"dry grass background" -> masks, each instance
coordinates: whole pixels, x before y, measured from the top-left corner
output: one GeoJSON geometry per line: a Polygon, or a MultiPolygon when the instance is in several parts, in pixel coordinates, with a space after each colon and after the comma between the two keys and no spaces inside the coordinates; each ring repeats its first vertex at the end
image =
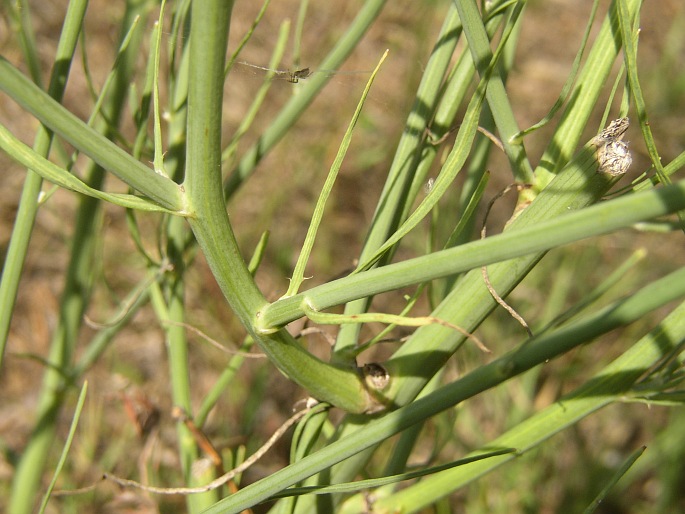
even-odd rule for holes
{"type": "MultiPolygon", "coordinates": [[[[343,168],[311,264],[313,279],[304,286],[327,280],[349,268],[358,253],[421,73],[449,2],[399,0],[390,3],[344,67],[349,71],[370,71],[386,47],[391,53],[372,91],[343,168]]],[[[337,75],[305,116],[262,163],[253,179],[233,198],[228,211],[247,258],[264,229],[273,231],[265,261],[256,278],[270,300],[283,294],[317,195],[368,74],[337,75]]],[[[145,455],[146,437],[138,437],[124,407],[126,403],[151,404],[161,413],[153,456],[159,466],[175,467],[177,459],[163,333],[150,309],[143,309],[116,338],[100,362],[88,372],[89,398],[66,474],[70,486],[86,485],[109,463],[120,474],[135,472],[135,456],[145,455]]],[[[13,319],[6,362],[0,376],[0,435],[4,452],[0,459],[0,492],[5,492],[12,474],[11,459],[20,453],[31,431],[43,365],[28,355],[46,356],[57,312],[77,198],[59,190],[39,213],[13,319]]],[[[592,3],[570,0],[529,1],[516,62],[507,86],[521,127],[539,120],[554,102],[569,71],[592,3]]],[[[685,26],[685,8],[680,0],[663,0],[643,8],[640,59],[655,136],[665,163],[682,151],[685,129],[682,123],[685,58],[683,36],[671,32],[685,26]]],[[[218,447],[234,446],[250,435],[269,436],[303,393],[265,361],[249,361],[209,419],[206,431],[218,447]]],[[[104,239],[96,269],[96,292],[88,316],[104,321],[118,311],[118,301],[142,279],[145,270],[127,234],[123,212],[118,208],[105,208],[104,239]]],[[[204,260],[199,255],[187,277],[188,320],[228,346],[240,342],[243,332],[232,318],[204,260]]],[[[658,410],[645,419],[643,407],[636,407],[621,424],[603,416],[591,417],[575,429],[589,447],[596,441],[612,440],[610,451],[634,446],[636,441],[648,440],[665,424],[670,413],[658,410]]],[[[360,2],[318,2],[311,2],[302,47],[302,67],[318,62],[356,13],[360,2]]],[[[95,84],[101,84],[112,60],[123,3],[92,0],[87,19],[88,57],[95,84]]],[[[575,245],[571,251],[589,261],[594,275],[578,278],[589,285],[626,257],[635,245],[635,235],[617,234],[601,242],[575,245]]],[[[284,18],[296,19],[299,1],[285,0],[274,2],[241,59],[259,65],[267,63],[279,25],[284,18]]],[[[39,52],[47,75],[67,1],[31,2],[39,52]]],[[[8,245],[24,172],[0,154],[0,249],[8,245]]],[[[192,336],[191,354],[193,395],[198,404],[229,359],[192,336]]],[[[226,84],[225,131],[229,136],[242,118],[259,78],[250,70],[235,70],[226,84]]],[[[646,233],[638,239],[651,253],[641,270],[659,275],[684,263],[682,248],[658,248],[646,233]]],[[[5,97],[0,99],[0,120],[25,142],[30,143],[37,124],[5,97]]],[[[75,65],[64,104],[84,119],[91,107],[80,63],[75,65]]],[[[546,300],[535,286],[546,280],[541,277],[525,282],[512,296],[527,316],[535,320],[546,300]]],[[[258,9],[257,3],[238,0],[232,18],[231,49],[248,28],[258,9]]],[[[265,126],[293,91],[292,84],[275,84],[256,126],[265,126]]],[[[0,53],[22,68],[17,41],[3,16],[0,20],[0,53]]],[[[547,377],[535,404],[545,405],[572,386],[563,375],[547,377]]],[[[288,458],[286,443],[246,475],[248,481],[282,467],[288,458]]],[[[628,181],[649,166],[637,128],[630,129],[634,162],[628,181]]],[[[491,196],[510,180],[503,157],[493,156],[491,196]]],[[[495,405],[483,402],[482,428],[485,438],[500,431],[495,405]]],[[[526,147],[533,163],[545,146],[545,130],[532,136],[526,147]]],[[[594,359],[590,349],[563,364],[572,368],[590,366],[594,359]]],[[[562,473],[573,458],[560,451],[556,473],[562,473]]],[[[646,502],[655,494],[648,481],[637,495],[646,502]]],[[[325,355],[326,343],[312,338],[311,349],[325,355]]],[[[482,329],[488,341],[499,336],[495,325],[482,329]]],[[[511,207],[503,200],[496,214],[505,220],[511,207]]],[[[153,247],[155,225],[150,221],[145,227],[153,247]]],[[[181,500],[163,500],[167,508],[182,507],[181,500]]],[[[65,411],[61,431],[65,435],[71,416],[65,411]]],[[[82,336],[84,345],[94,333],[86,328],[82,336]]],[[[120,504],[110,503],[110,512],[123,512],[120,504]]],[[[379,311],[390,298],[382,297],[375,304],[379,311]]],[[[597,126],[599,117],[588,128],[588,139],[597,126]]],[[[82,512],[97,512],[97,507],[84,505],[82,512]]],[[[465,429],[459,435],[467,441],[473,436],[465,429]]],[[[546,495],[563,494],[552,486],[546,495]]],[[[409,245],[399,257],[411,255],[409,245]]]]}

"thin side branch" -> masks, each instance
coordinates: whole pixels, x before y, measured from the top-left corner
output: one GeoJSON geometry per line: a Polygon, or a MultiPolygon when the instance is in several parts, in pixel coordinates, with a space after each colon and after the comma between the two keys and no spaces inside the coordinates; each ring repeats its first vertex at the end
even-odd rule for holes
{"type": "Polygon", "coordinates": [[[233,355],[240,355],[246,358],[258,359],[262,358],[266,358],[266,355],[262,353],[254,353],[231,349],[227,348],[217,341],[195,327],[186,323],[169,320],[162,320],[163,324],[171,326],[176,326],[184,328],[194,333],[206,341],[214,347],[225,353],[233,355]]]}
{"type": "MultiPolygon", "coordinates": [[[[499,295],[490,282],[486,266],[482,266],[481,269],[482,275],[486,286],[495,301],[507,311],[513,318],[517,320],[526,331],[531,338],[533,334],[527,323],[522,316],[499,295]]],[[[528,186],[514,183],[509,185],[491,199],[487,207],[482,226],[481,233],[481,239],[486,238],[486,223],[491,209],[496,201],[513,189],[518,191],[528,186]]]]}
{"type": "Polygon", "coordinates": [[[218,488],[222,486],[239,474],[243,472],[259,460],[285,433],[288,429],[307,414],[314,407],[308,406],[306,408],[296,413],[283,423],[274,433],[265,444],[239,466],[219,477],[206,485],[197,487],[188,487],[168,488],[152,486],[148,486],[135,481],[118,477],[109,473],[104,473],[102,478],[114,482],[123,487],[131,487],[155,494],[170,495],[184,495],[204,493],[218,488]]]}

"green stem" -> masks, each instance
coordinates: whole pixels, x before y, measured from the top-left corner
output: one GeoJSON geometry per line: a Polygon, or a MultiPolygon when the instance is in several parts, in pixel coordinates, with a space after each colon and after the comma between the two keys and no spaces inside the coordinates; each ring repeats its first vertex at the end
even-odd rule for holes
{"type": "MultiPolygon", "coordinates": [[[[179,270],[170,282],[168,313],[168,319],[175,323],[166,328],[166,335],[169,359],[169,374],[174,406],[180,407],[192,417],[191,390],[187,337],[182,324],[185,320],[184,286],[183,271],[179,270]]],[[[207,477],[196,476],[193,471],[193,466],[199,458],[197,443],[192,433],[182,420],[178,420],[176,426],[181,466],[186,484],[193,486],[205,485],[207,477]]],[[[200,512],[217,501],[217,491],[210,491],[197,495],[190,495],[186,497],[188,512],[200,512]]],[[[185,227],[177,217],[170,221],[175,226],[170,229],[170,245],[185,242],[185,227]]]]}
{"type": "MultiPolygon", "coordinates": [[[[616,3],[612,2],[608,13],[596,37],[571,94],[568,107],[562,115],[553,137],[549,143],[535,170],[537,186],[541,189],[566,165],[578,143],[602,92],[606,90],[608,76],[614,66],[622,45],[616,3]]],[[[629,16],[633,17],[640,7],[641,0],[628,0],[629,16]]]]}
{"type": "Polygon", "coordinates": [[[125,151],[121,149],[104,135],[86,124],[46,94],[7,61],[0,57],[0,90],[6,93],[15,101],[50,129],[61,136],[103,168],[113,173],[139,192],[147,196],[162,206],[175,211],[184,212],[184,201],[182,193],[177,184],[146,166],[125,151]]]}
{"type": "MultiPolygon", "coordinates": [[[[1,368],[19,283],[38,207],[38,197],[43,182],[39,175],[28,170],[18,209],[12,234],[5,259],[0,286],[0,303],[3,307],[0,311],[0,366],[1,368]]],[[[47,93],[59,103],[65,89],[75,47],[87,4],[87,0],[78,0],[70,3],[65,17],[65,21],[55,58],[55,63],[47,93]]],[[[48,155],[52,141],[52,134],[42,125],[35,138],[34,151],[43,157],[48,155]]]]}
{"type": "Polygon", "coordinates": [[[189,223],[221,289],[236,315],[269,357],[284,373],[319,399],[353,412],[364,412],[373,408],[374,403],[366,390],[365,383],[355,367],[336,367],[325,363],[305,351],[285,330],[260,332],[255,329],[258,313],[267,303],[257,286],[240,253],[227,213],[221,187],[221,115],[223,84],[223,68],[227,19],[225,2],[216,0],[212,2],[195,2],[193,6],[192,23],[197,28],[191,29],[186,174],[183,185],[192,214],[189,223]]]}
{"type": "MultiPolygon", "coordinates": [[[[31,512],[44,467],[54,440],[57,421],[69,383],[65,378],[72,375],[72,360],[84,312],[88,301],[93,273],[92,262],[97,234],[96,228],[100,220],[99,201],[85,196],[81,201],[76,215],[70,262],[65,281],[64,290],[60,304],[59,321],[52,338],[49,357],[50,367],[46,369],[36,411],[35,427],[21,457],[14,476],[8,511],[12,514],[21,514],[31,512]]],[[[131,44],[126,61],[117,73],[117,82],[108,106],[107,118],[116,122],[119,118],[127,90],[136,44],[131,44]]],[[[101,187],[104,176],[102,169],[93,164],[84,174],[84,181],[96,188],[101,187]]],[[[122,27],[128,28],[137,8],[132,2],[128,7],[122,27]]],[[[0,82],[6,78],[0,72],[0,82]]],[[[58,108],[63,110],[61,106],[50,99],[58,108]]],[[[4,62],[0,61],[1,68],[4,62]]]]}
{"type": "MultiPolygon", "coordinates": [[[[506,92],[503,79],[495,66],[495,71],[489,79],[486,92],[488,103],[499,132],[501,141],[514,173],[515,180],[524,183],[533,183],[535,179],[532,168],[528,160],[523,144],[512,144],[510,141],[520,130],[516,122],[513,111],[506,92]]],[[[467,0],[455,2],[464,26],[464,30],[475,65],[481,77],[485,76],[493,59],[493,54],[490,48],[490,41],[475,0],[467,0]]],[[[525,2],[518,2],[513,9],[512,19],[508,23],[517,23],[521,12],[525,6],[525,2]]]]}
{"type": "MultiPolygon", "coordinates": [[[[381,512],[396,512],[398,508],[405,512],[418,512],[429,506],[427,499],[435,500],[436,494],[447,494],[458,489],[489,472],[513,460],[523,453],[538,446],[549,438],[596,411],[615,402],[620,401],[636,382],[676,349],[685,336],[685,303],[681,303],[657,326],[597,374],[574,391],[555,402],[468,455],[473,456],[492,448],[515,447],[520,451],[515,455],[499,457],[486,462],[473,463],[446,473],[437,474],[386,499],[382,499],[374,505],[381,512]]],[[[616,309],[605,309],[585,321],[554,332],[560,336],[540,337],[539,342],[546,341],[549,346],[566,345],[579,337],[582,330],[592,335],[598,329],[603,331],[605,327],[599,327],[608,321],[616,327],[620,327],[631,321],[640,319],[646,311],[640,317],[634,315],[646,306],[639,305],[639,300],[661,302],[659,288],[682,287],[685,277],[682,269],[638,291],[639,298],[622,300],[616,304],[616,309]],[[649,291],[648,295],[641,294],[649,291]]]]}
{"type": "Polygon", "coordinates": [[[274,302],[263,309],[259,320],[262,330],[284,325],[305,315],[305,302],[320,311],[354,299],[389,291],[443,277],[553,248],[560,245],[603,234],[643,221],[674,212],[685,207],[685,180],[671,186],[621,198],[604,204],[574,212],[516,230],[509,230],[503,233],[456,247],[353,275],[318,286],[292,297],[274,302]]]}

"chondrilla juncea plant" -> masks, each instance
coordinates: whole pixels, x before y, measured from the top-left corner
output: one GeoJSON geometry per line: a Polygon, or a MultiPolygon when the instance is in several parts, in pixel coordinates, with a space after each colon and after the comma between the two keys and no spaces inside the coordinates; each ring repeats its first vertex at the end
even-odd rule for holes
{"type": "Polygon", "coordinates": [[[678,118],[680,77],[659,81],[654,70],[676,70],[685,12],[681,6],[660,33],[639,0],[617,0],[574,7],[573,44],[558,36],[554,44],[574,47],[554,94],[535,93],[536,106],[517,101],[525,63],[529,24],[544,33],[546,9],[528,1],[439,1],[413,6],[401,16],[416,39],[412,60],[390,21],[399,7],[377,0],[322,7],[301,1],[289,16],[267,0],[259,7],[223,0],[165,2],[128,0],[106,21],[120,33],[115,55],[96,58],[87,16],[99,14],[83,0],[64,2],[59,34],[38,40],[32,24],[41,22],[40,9],[27,1],[6,2],[3,23],[9,30],[0,63],[0,149],[23,174],[22,189],[6,192],[16,205],[0,283],[1,379],[10,384],[19,366],[42,378],[23,382],[36,399],[20,441],[2,436],[11,481],[2,486],[7,512],[100,511],[129,495],[154,509],[184,512],[410,512],[558,510],[572,493],[575,511],[635,496],[635,512],[650,512],[638,478],[659,475],[661,512],[683,504],[665,441],[682,429],[681,351],[685,338],[685,262],[681,254],[685,212],[684,151],[674,152],[667,125],[678,118]],[[38,352],[21,338],[24,295],[33,293],[30,249],[41,242],[43,219],[55,219],[65,240],[51,269],[59,278],[59,298],[41,308],[53,318],[38,352]],[[606,428],[618,412],[647,436],[624,441],[611,461],[594,459],[613,444],[606,428]],[[666,40],[650,75],[639,44],[666,40]],[[411,100],[388,109],[392,85],[403,82],[411,100]],[[361,206],[346,237],[340,207],[356,202],[361,206]],[[567,427],[581,434],[588,422],[598,423],[584,451],[567,427]],[[75,108],[68,89],[82,78],[83,101],[75,108]],[[414,80],[397,81],[399,61],[414,71],[414,80]],[[393,130],[380,131],[382,110],[392,111],[393,130]],[[336,131],[334,148],[317,147],[328,129],[336,131]],[[565,470],[589,466],[581,486],[565,470]],[[336,21],[325,38],[316,21],[328,16],[336,21]],[[636,409],[646,405],[660,414],[644,421],[636,409]],[[38,127],[29,147],[22,119],[38,127]],[[553,483],[556,496],[535,490],[542,481],[553,483]],[[291,437],[289,454],[276,444],[287,433],[291,437]],[[360,68],[341,70],[348,58],[363,62],[360,68]],[[197,326],[216,337],[211,347],[193,341],[209,339],[197,326]],[[340,80],[345,95],[325,96],[340,80]],[[129,338],[133,363],[119,344],[129,338]],[[115,301],[117,314],[97,316],[115,301]],[[363,145],[385,145],[375,154],[363,145]]]}

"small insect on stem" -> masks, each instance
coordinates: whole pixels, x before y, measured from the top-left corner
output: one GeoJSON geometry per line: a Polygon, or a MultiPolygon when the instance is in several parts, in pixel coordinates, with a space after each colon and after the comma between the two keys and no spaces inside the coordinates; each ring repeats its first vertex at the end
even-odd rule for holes
{"type": "Polygon", "coordinates": [[[621,141],[629,126],[629,117],[625,117],[614,120],[592,140],[597,144],[604,142],[621,141]]]}
{"type": "Polygon", "coordinates": [[[272,74],[272,78],[280,79],[295,84],[316,74],[322,74],[326,76],[349,75],[367,75],[373,72],[361,70],[357,71],[345,70],[337,70],[311,69],[310,67],[298,68],[294,70],[288,69],[276,69],[257,65],[244,61],[235,61],[237,65],[263,71],[272,74]]]}
{"type": "Polygon", "coordinates": [[[305,79],[312,75],[309,67],[297,70],[293,72],[288,72],[287,80],[292,83],[298,83],[300,79],[305,79]]]}
{"type": "Polygon", "coordinates": [[[276,77],[284,78],[288,82],[293,83],[297,83],[301,80],[308,78],[313,74],[309,67],[295,70],[294,71],[288,70],[282,70],[269,68],[256,65],[242,61],[238,61],[237,64],[273,73],[276,77]]]}

